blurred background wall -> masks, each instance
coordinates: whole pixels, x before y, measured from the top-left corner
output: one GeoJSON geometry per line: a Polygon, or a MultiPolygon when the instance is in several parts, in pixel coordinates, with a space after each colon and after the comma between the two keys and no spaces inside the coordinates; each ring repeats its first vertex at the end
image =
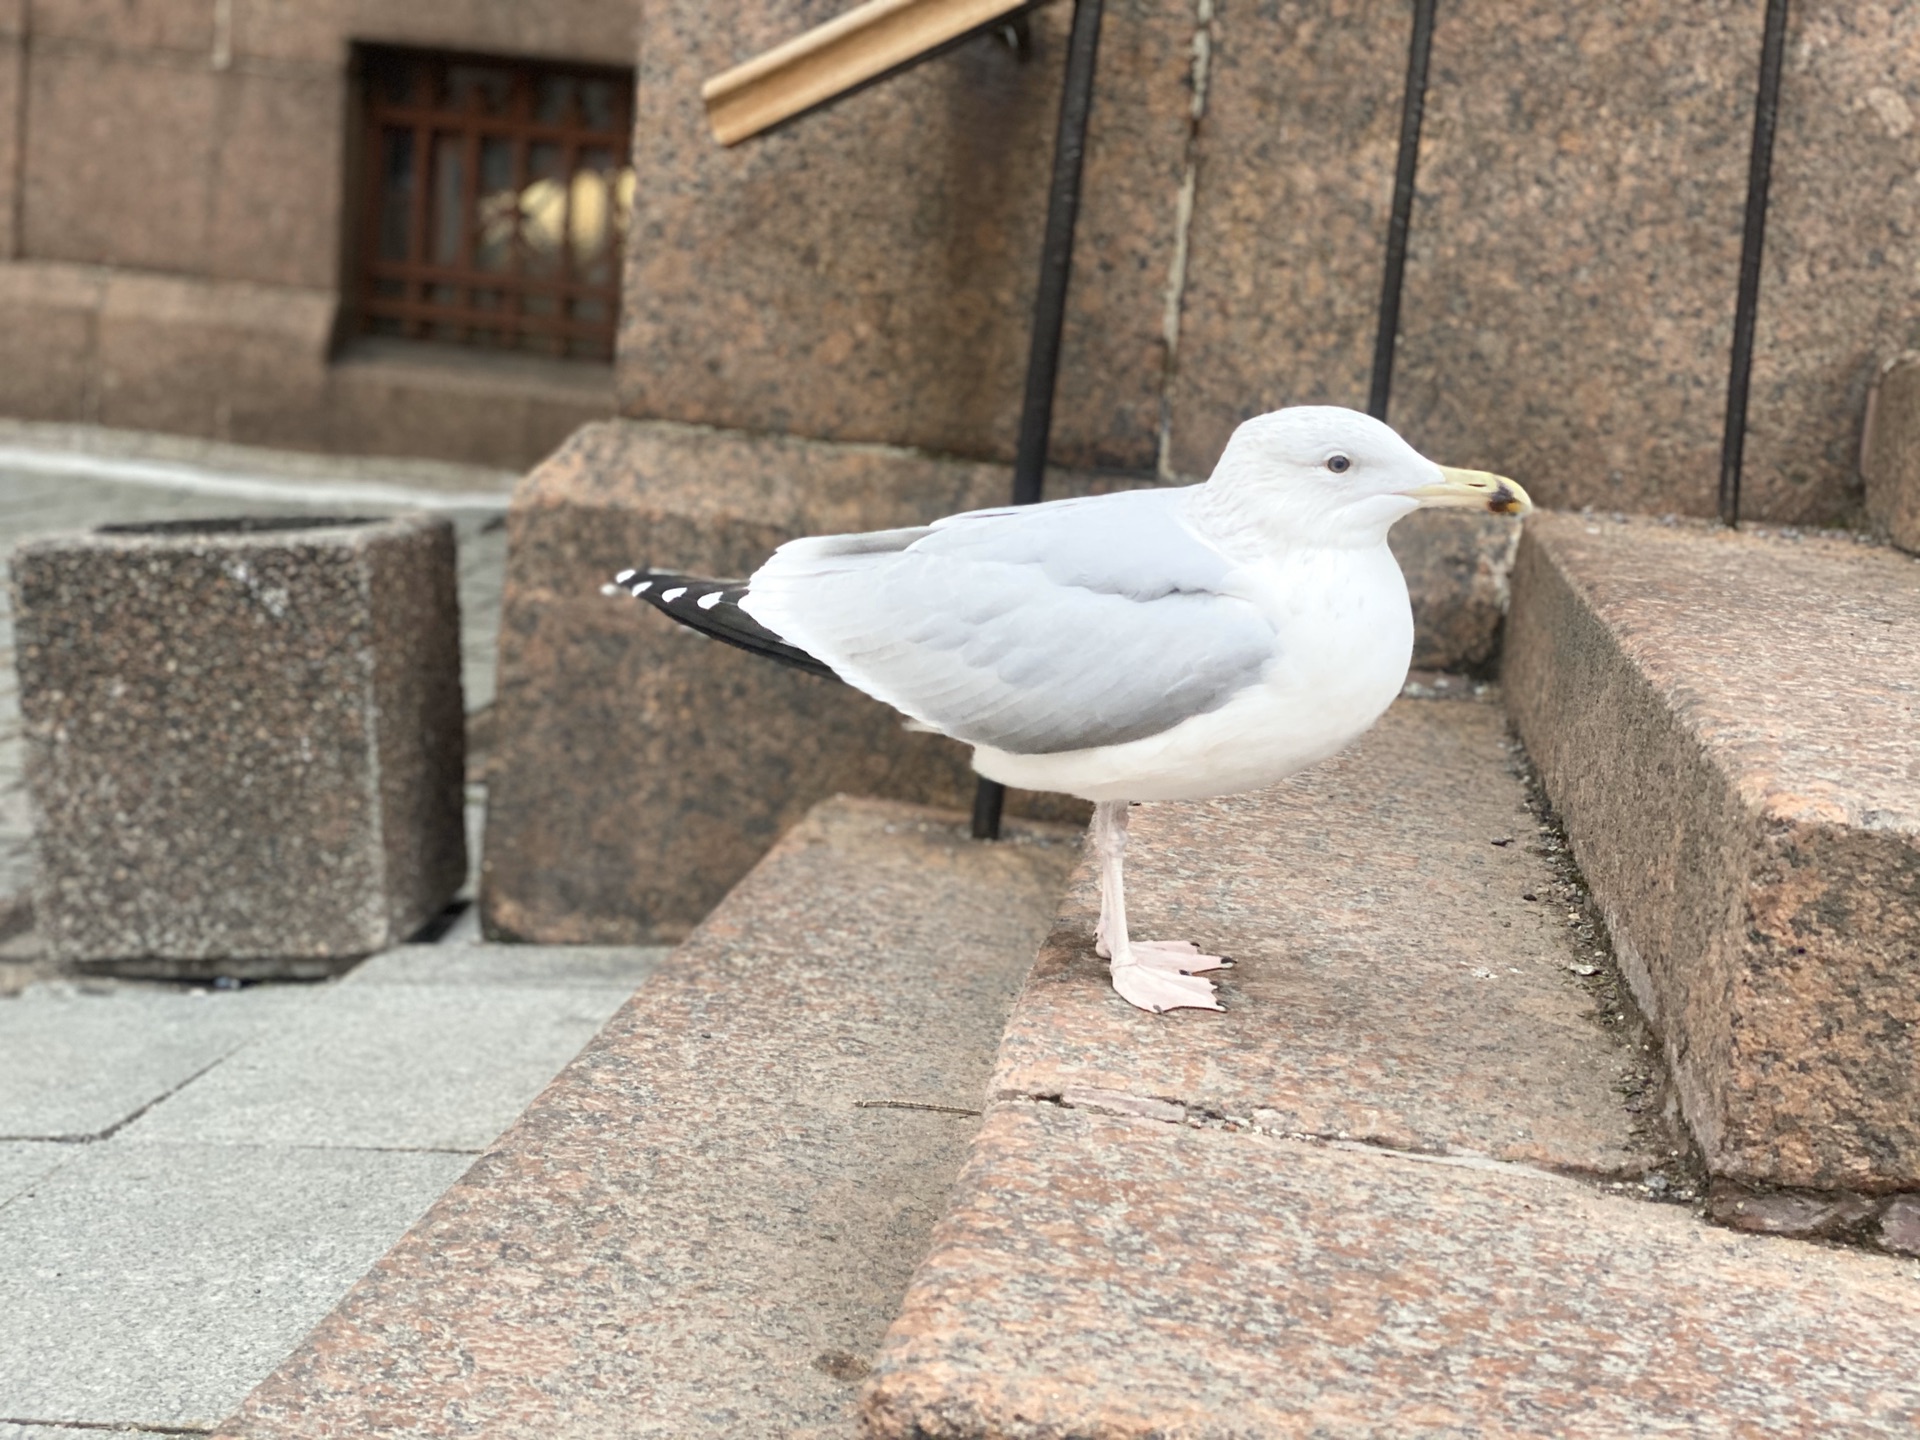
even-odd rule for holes
{"type": "MultiPolygon", "coordinates": [[[[368,262],[395,247],[378,225],[382,184],[419,195],[417,262],[485,273],[484,244],[461,253],[460,216],[485,217],[500,231],[504,191],[531,194],[527,229],[555,233],[553,176],[538,173],[541,160],[624,169],[637,5],[596,0],[409,0],[0,0],[0,414],[23,419],[91,422],[306,449],[427,456],[519,467],[538,459],[580,423],[612,413],[609,348],[458,324],[378,323],[368,262]],[[486,169],[480,145],[451,132],[398,175],[370,113],[381,76],[409,60],[429,61],[442,85],[431,104],[520,155],[486,169]],[[621,92],[618,157],[542,154],[537,121],[586,128],[579,85],[612,78],[621,92]]],[[[440,286],[455,309],[512,308],[529,294],[440,286]]],[[[603,220],[604,268],[616,290],[619,237],[603,220]]],[[[531,232],[507,248],[534,250],[531,232]]]]}

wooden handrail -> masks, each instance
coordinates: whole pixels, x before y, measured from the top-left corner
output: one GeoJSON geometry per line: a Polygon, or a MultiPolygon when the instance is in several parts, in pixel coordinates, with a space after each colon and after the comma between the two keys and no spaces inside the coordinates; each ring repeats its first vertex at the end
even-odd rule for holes
{"type": "Polygon", "coordinates": [[[730,146],[901,67],[1003,17],[1029,7],[1034,0],[871,0],[708,81],[701,87],[710,125],[719,143],[730,146]]]}

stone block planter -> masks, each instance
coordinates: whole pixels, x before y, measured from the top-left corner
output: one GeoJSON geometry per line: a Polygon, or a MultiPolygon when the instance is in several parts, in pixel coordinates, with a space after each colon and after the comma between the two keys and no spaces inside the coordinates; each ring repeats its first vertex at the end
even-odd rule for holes
{"type": "Polygon", "coordinates": [[[34,913],[55,959],[125,975],[322,976],[407,937],[445,906],[464,878],[462,707],[453,530],[447,521],[418,516],[389,519],[236,519],[119,527],[40,540],[19,548],[13,560],[17,662],[38,847],[34,913]]]}

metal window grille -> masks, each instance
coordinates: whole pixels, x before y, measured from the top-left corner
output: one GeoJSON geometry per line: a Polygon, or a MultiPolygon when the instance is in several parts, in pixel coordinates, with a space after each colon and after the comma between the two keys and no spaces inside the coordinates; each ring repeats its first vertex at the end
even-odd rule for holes
{"type": "Polygon", "coordinates": [[[361,216],[355,308],[359,331],[580,358],[611,359],[618,313],[621,259],[635,185],[630,159],[633,74],[616,69],[369,47],[360,50],[364,100],[361,216]]]}

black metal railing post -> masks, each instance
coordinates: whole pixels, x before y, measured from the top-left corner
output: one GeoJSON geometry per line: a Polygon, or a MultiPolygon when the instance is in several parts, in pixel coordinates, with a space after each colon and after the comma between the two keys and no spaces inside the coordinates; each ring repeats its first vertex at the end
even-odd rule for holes
{"type": "Polygon", "coordinates": [[[1739,523],[1744,448],[1773,148],[1776,131],[1788,9],[1787,0],[1766,0],[1745,210],[1718,493],[1719,516],[1724,524],[1735,527],[1739,523]]]}
{"type": "MultiPolygon", "coordinates": [[[[1012,504],[1032,504],[1042,498],[1054,403],[1100,31],[1103,0],[1075,0],[1055,147],[1012,487],[1012,504]]],[[[976,788],[971,832],[976,839],[998,839],[1005,796],[1004,786],[982,778],[976,788]]]]}
{"type": "Polygon", "coordinates": [[[1430,55],[1435,22],[1436,0],[1415,0],[1398,152],[1386,245],[1386,254],[1367,413],[1384,421],[1387,416],[1396,345],[1430,55]]]}

